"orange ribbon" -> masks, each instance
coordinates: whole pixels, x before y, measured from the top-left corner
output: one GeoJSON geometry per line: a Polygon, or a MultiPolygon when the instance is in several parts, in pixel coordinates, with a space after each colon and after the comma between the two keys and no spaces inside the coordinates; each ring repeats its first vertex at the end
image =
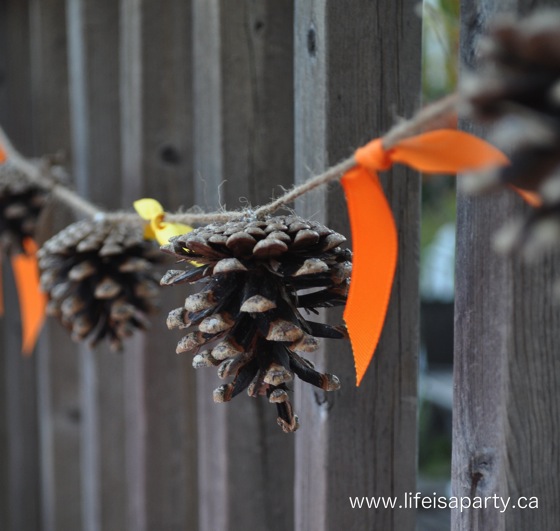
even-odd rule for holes
{"type": "Polygon", "coordinates": [[[385,150],[380,139],[374,140],[355,152],[356,166],[344,175],[341,182],[344,189],[348,206],[354,254],[351,282],[344,316],[353,350],[356,372],[356,385],[359,386],[372,358],[380,337],[388,307],[397,262],[398,246],[397,230],[392,212],[377,175],[377,171],[387,170],[395,163],[402,163],[422,172],[431,173],[454,173],[469,170],[474,170],[507,164],[508,160],[503,153],[483,140],[464,132],[455,130],[436,130],[400,141],[390,149],[385,150]]]}
{"type": "Polygon", "coordinates": [[[46,305],[46,297],[40,288],[38,263],[36,254],[38,249],[37,244],[30,238],[26,238],[23,243],[24,249],[26,254],[17,254],[12,257],[12,264],[18,295],[22,325],[22,354],[27,355],[31,354],[35,346],[40,331],[44,322],[46,305]]]}

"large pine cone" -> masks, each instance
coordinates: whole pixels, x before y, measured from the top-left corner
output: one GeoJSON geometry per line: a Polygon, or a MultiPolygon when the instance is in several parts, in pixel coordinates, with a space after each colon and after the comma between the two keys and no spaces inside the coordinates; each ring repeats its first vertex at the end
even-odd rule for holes
{"type": "Polygon", "coordinates": [[[502,231],[497,241],[499,247],[505,250],[522,249],[528,258],[547,246],[557,245],[560,238],[560,11],[540,11],[521,22],[507,16],[498,20],[493,26],[488,36],[480,44],[481,68],[476,74],[466,79],[462,86],[470,117],[492,123],[490,139],[508,154],[512,164],[495,171],[474,175],[463,181],[472,192],[484,191],[505,183],[538,192],[542,199],[542,206],[533,211],[527,218],[502,231]]]}
{"type": "Polygon", "coordinates": [[[316,337],[339,338],[346,337],[345,329],[307,320],[300,314],[298,307],[314,313],[319,308],[345,304],[351,270],[351,251],[338,247],[346,238],[316,222],[304,220],[294,215],[275,217],[262,221],[240,221],[209,225],[184,235],[175,237],[162,249],[187,262],[187,270],[170,270],[161,281],[163,285],[202,281],[204,286],[199,293],[187,297],[184,307],[172,311],[168,318],[168,328],[189,328],[189,332],[178,344],[177,353],[194,352],[193,367],[217,366],[220,378],[234,378],[214,391],[214,401],[227,402],[246,388],[250,396],[266,395],[270,402],[277,404],[279,426],[287,433],[298,429],[298,418],[294,414],[288,396],[288,386],[295,374],[304,381],[328,391],[339,389],[340,384],[336,376],[315,371],[311,362],[300,356],[299,352],[313,352],[319,347],[316,337]]]}
{"type": "Polygon", "coordinates": [[[46,191],[29,182],[26,175],[21,173],[10,161],[0,164],[0,254],[24,253],[23,244],[24,239],[34,236],[38,217],[46,201],[46,191]]]}
{"type": "Polygon", "coordinates": [[[72,337],[76,342],[87,339],[92,346],[107,337],[113,350],[121,350],[123,339],[131,335],[136,328],[145,329],[147,325],[146,314],[152,311],[159,291],[158,278],[154,271],[154,265],[162,260],[156,245],[143,239],[142,230],[137,224],[125,223],[116,223],[112,220],[84,220],[71,225],[46,242],[39,252],[39,263],[42,288],[49,296],[48,314],[59,318],[62,324],[72,332],[72,337]]]}

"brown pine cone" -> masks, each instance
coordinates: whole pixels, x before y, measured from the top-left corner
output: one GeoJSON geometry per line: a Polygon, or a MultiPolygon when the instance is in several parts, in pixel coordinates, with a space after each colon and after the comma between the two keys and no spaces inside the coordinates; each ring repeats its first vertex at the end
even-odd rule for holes
{"type": "Polygon", "coordinates": [[[474,174],[461,181],[467,191],[476,192],[490,190],[502,184],[510,184],[537,192],[542,199],[542,205],[498,234],[496,241],[499,250],[521,250],[527,259],[536,257],[547,247],[558,245],[560,235],[560,10],[539,11],[522,21],[504,16],[493,25],[489,34],[480,44],[481,68],[462,83],[462,91],[467,101],[467,116],[491,123],[490,139],[510,157],[511,165],[481,174],[474,174]]]}
{"type": "Polygon", "coordinates": [[[540,190],[542,184],[556,173],[560,164],[560,31],[560,10],[548,10],[539,12],[521,21],[505,15],[493,24],[487,37],[481,40],[479,47],[480,65],[476,73],[466,76],[461,88],[466,104],[467,117],[488,122],[492,125],[490,139],[507,152],[512,164],[486,175],[484,179],[473,179],[473,186],[483,189],[490,188],[501,183],[507,183],[531,190],[540,190]]]}
{"type": "Polygon", "coordinates": [[[57,317],[64,326],[72,332],[72,338],[76,341],[88,340],[92,347],[104,338],[108,339],[113,350],[121,350],[123,339],[131,335],[136,328],[143,329],[147,327],[146,314],[153,310],[159,292],[158,277],[154,271],[154,264],[161,262],[160,252],[154,244],[143,239],[142,228],[136,224],[116,223],[111,220],[88,220],[72,224],[46,242],[39,252],[39,266],[41,270],[41,282],[43,290],[47,292],[49,300],[47,311],[49,315],[57,317]]]}
{"type": "Polygon", "coordinates": [[[38,217],[47,199],[47,195],[45,191],[30,182],[25,174],[21,173],[10,161],[0,164],[0,254],[24,253],[23,242],[25,238],[34,236],[38,217]]]}
{"type": "Polygon", "coordinates": [[[340,384],[337,376],[316,372],[312,363],[298,353],[314,352],[318,347],[317,337],[346,338],[346,329],[307,320],[297,308],[303,308],[309,313],[317,313],[317,308],[343,305],[346,300],[351,270],[351,251],[338,247],[346,238],[320,224],[291,215],[270,218],[264,221],[238,221],[209,225],[172,239],[163,249],[187,263],[186,270],[169,270],[161,281],[162,285],[203,282],[201,291],[186,298],[184,307],[173,310],[168,317],[168,328],[189,329],[176,348],[178,353],[193,352],[193,367],[217,366],[220,378],[232,378],[231,382],[221,386],[214,391],[214,402],[227,402],[246,388],[252,397],[263,395],[277,405],[279,426],[286,432],[294,432],[299,425],[288,396],[288,386],[295,374],[304,381],[328,391],[339,389],[340,384]]]}

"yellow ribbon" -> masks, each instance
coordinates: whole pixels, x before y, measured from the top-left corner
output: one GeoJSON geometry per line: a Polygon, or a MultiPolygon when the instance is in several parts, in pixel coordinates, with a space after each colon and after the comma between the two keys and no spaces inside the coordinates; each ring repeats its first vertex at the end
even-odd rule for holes
{"type": "Polygon", "coordinates": [[[184,224],[164,221],[165,217],[165,213],[162,206],[157,200],[149,198],[143,198],[133,203],[135,209],[142,219],[149,221],[144,230],[144,238],[147,239],[157,240],[162,245],[167,244],[170,238],[174,236],[184,234],[193,230],[193,228],[184,224]]]}

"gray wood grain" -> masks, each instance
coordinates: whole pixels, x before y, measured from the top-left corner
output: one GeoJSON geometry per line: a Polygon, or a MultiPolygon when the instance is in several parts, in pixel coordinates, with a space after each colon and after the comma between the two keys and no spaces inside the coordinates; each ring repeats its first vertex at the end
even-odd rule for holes
{"type": "MultiPolygon", "coordinates": [[[[10,493],[9,476],[9,436],[10,432],[7,419],[8,397],[7,393],[8,389],[7,383],[8,379],[7,372],[7,367],[5,361],[5,355],[0,358],[0,524],[3,529],[9,529],[9,497],[10,493]]],[[[0,326],[0,343],[4,353],[4,325],[0,326]]],[[[3,260],[2,265],[4,271],[5,264],[3,260]]],[[[2,275],[2,283],[5,277],[2,275]]]]}
{"type": "MultiPolygon", "coordinates": [[[[81,417],[78,360],[77,349],[66,331],[55,320],[48,319],[37,352],[38,374],[37,383],[41,456],[41,528],[47,531],[73,531],[81,527],[82,520],[80,487],[81,483],[80,466],[80,449],[81,417]]],[[[63,152],[68,156],[70,152],[70,139],[66,20],[66,2],[62,0],[50,0],[46,2],[34,2],[30,4],[31,43],[32,107],[34,124],[33,133],[33,155],[63,152]]],[[[53,208],[54,213],[43,220],[42,232],[50,237],[73,221],[71,213],[59,208],[53,208]]]]}
{"type": "MultiPolygon", "coordinates": [[[[254,205],[266,202],[280,185],[289,186],[292,181],[293,163],[293,93],[292,58],[293,4],[290,0],[273,2],[243,1],[193,0],[195,149],[194,155],[196,200],[200,206],[214,209],[221,203],[232,209],[244,206],[239,199],[245,197],[254,205]]],[[[200,530],[208,531],[258,529],[283,530],[291,528],[293,520],[293,437],[286,436],[277,426],[275,408],[262,399],[253,400],[242,394],[227,404],[213,404],[212,391],[221,383],[214,371],[200,370],[197,378],[199,455],[200,530]]]]}
{"type": "MultiPolygon", "coordinates": [[[[121,76],[123,170],[123,207],[129,207],[136,198],[153,197],[160,201],[168,211],[193,204],[191,62],[192,56],[190,2],[175,0],[164,3],[155,0],[146,2],[122,1],[121,76]]],[[[168,310],[184,305],[184,294],[180,289],[162,289],[161,310],[152,318],[152,326],[147,334],[139,335],[125,347],[126,450],[127,456],[128,529],[135,531],[196,529],[198,508],[196,448],[196,382],[190,359],[174,354],[179,334],[168,332],[165,321],[168,310]]]]}
{"type": "MultiPolygon", "coordinates": [[[[40,524],[40,485],[38,481],[40,473],[37,416],[37,395],[36,391],[37,375],[36,357],[22,357],[21,352],[21,327],[19,312],[12,311],[6,313],[4,320],[4,344],[6,387],[7,395],[6,420],[8,428],[8,497],[9,531],[24,531],[37,529],[40,524]]],[[[13,277],[8,269],[4,275],[5,285],[4,290],[6,301],[18,301],[13,277]]],[[[18,306],[12,303],[12,309],[18,306]]]]}
{"type": "MultiPolygon", "coordinates": [[[[39,528],[41,516],[39,451],[37,417],[37,357],[21,357],[21,326],[17,296],[8,260],[3,260],[3,277],[5,314],[1,321],[2,331],[0,402],[1,462],[2,475],[0,481],[0,528],[7,531],[31,531],[39,528]]],[[[32,148],[32,126],[30,78],[30,40],[29,9],[25,3],[5,0],[0,3],[0,78],[0,122],[22,150],[30,153],[32,148]]]]}
{"type": "MultiPolygon", "coordinates": [[[[560,470],[560,459],[552,447],[559,436],[560,400],[560,364],[557,353],[560,336],[560,310],[550,291],[560,269],[560,257],[550,255],[541,263],[533,267],[520,263],[519,259],[496,255],[492,248],[492,233],[514,216],[527,215],[529,208],[512,192],[504,191],[497,195],[474,199],[458,194],[455,342],[454,404],[452,481],[454,494],[458,496],[511,496],[510,506],[516,503],[519,496],[538,496],[539,510],[510,509],[502,512],[492,509],[479,509],[461,512],[452,510],[452,530],[501,530],[552,529],[558,527],[560,520],[560,484],[554,471],[560,470]]],[[[560,2],[545,2],[524,0],[495,2],[462,2],[461,55],[465,68],[476,69],[476,41],[496,12],[505,11],[523,14],[538,6],[559,6],[560,2]]],[[[484,129],[465,122],[463,128],[484,136],[484,129]]]]}
{"type": "MultiPolygon", "coordinates": [[[[295,528],[299,530],[355,529],[414,530],[414,512],[410,510],[351,510],[349,496],[401,496],[415,489],[416,459],[416,386],[418,335],[418,285],[419,178],[415,173],[398,166],[382,179],[397,222],[399,235],[399,262],[385,327],[373,361],[359,389],[355,387],[354,365],[349,345],[325,340],[320,352],[312,357],[318,368],[339,375],[342,386],[339,391],[327,393],[299,383],[295,386],[296,408],[302,425],[296,437],[295,528]]],[[[415,13],[415,1],[333,3],[311,1],[295,5],[295,81],[296,179],[301,181],[350,155],[354,149],[387,130],[394,121],[395,113],[409,117],[418,106],[420,94],[420,21],[415,13]]],[[[298,210],[350,236],[342,191],[334,184],[329,191],[321,190],[307,196],[298,204],[298,210]]],[[[341,311],[328,313],[328,320],[341,322],[341,311]]]]}
{"type": "MultiPolygon", "coordinates": [[[[120,114],[119,105],[119,7],[118,2],[102,3],[91,0],[67,1],[71,116],[72,134],[73,173],[79,193],[108,209],[120,208],[121,192],[120,114]]],[[[126,528],[126,489],[124,395],[124,357],[109,351],[104,344],[95,350],[80,346],[80,367],[82,411],[83,415],[81,472],[82,476],[83,531],[121,531],[126,528]]]]}

